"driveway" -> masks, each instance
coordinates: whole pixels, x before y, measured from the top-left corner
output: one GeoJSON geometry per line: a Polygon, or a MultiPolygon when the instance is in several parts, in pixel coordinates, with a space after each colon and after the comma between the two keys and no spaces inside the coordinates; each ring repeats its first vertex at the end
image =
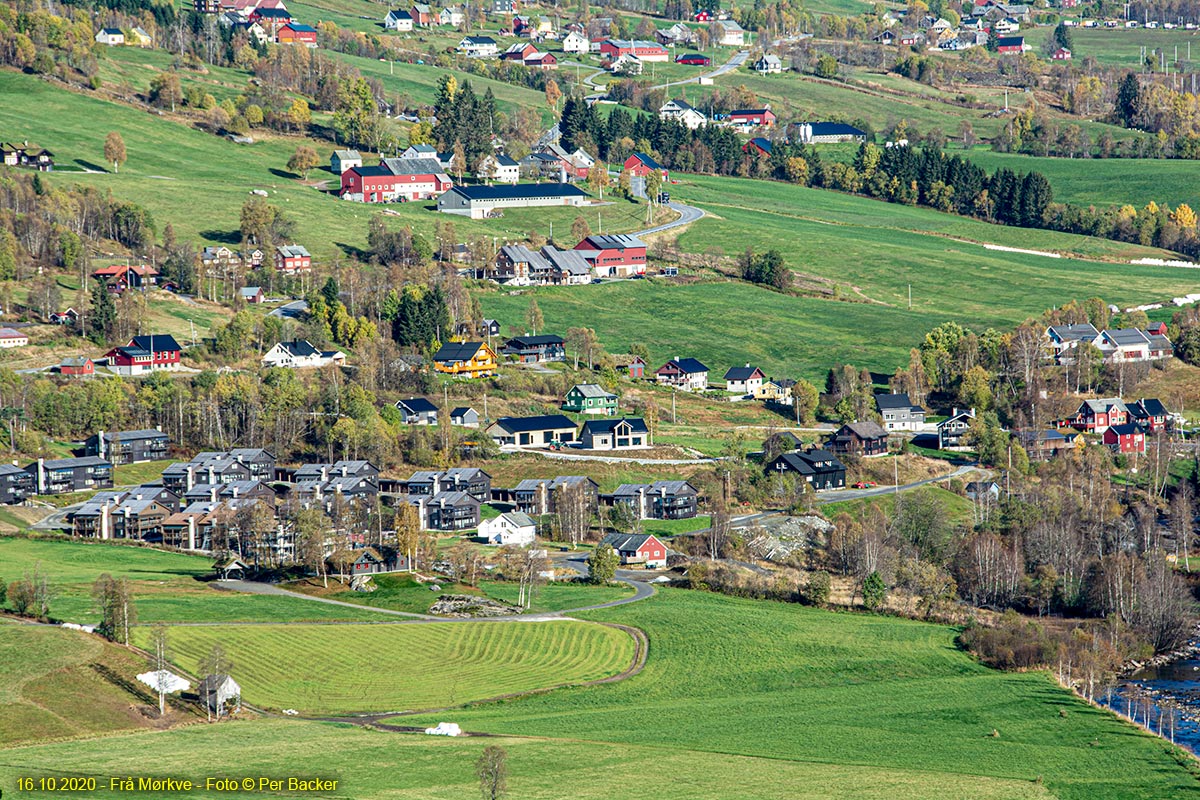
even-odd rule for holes
{"type": "Polygon", "coordinates": [[[744,64],[749,55],[749,51],[741,50],[734,54],[729,61],[713,70],[693,78],[664,83],[651,88],[662,89],[681,85],[697,83],[699,78],[712,79],[737,69],[744,64]]]}
{"type": "Polygon", "coordinates": [[[281,306],[268,312],[268,316],[273,316],[297,320],[301,319],[308,310],[308,303],[304,300],[297,300],[281,306]]]}
{"type": "Polygon", "coordinates": [[[947,475],[930,478],[899,486],[884,486],[867,489],[848,489],[839,491],[835,494],[823,494],[818,497],[817,502],[823,504],[848,500],[855,500],[884,495],[901,491],[907,491],[927,485],[949,480],[953,478],[960,477],[972,472],[988,472],[977,466],[973,465],[963,465],[947,475]]]}

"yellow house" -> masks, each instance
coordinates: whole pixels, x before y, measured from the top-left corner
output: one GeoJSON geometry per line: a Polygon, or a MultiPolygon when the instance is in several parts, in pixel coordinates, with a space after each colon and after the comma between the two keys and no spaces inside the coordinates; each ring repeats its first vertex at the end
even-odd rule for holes
{"type": "Polygon", "coordinates": [[[790,403],[792,399],[792,386],[793,382],[789,380],[773,380],[764,382],[755,394],[755,398],[758,399],[778,403],[790,403]]]}
{"type": "Polygon", "coordinates": [[[485,342],[452,342],[443,345],[433,357],[435,370],[444,374],[457,375],[464,375],[470,378],[485,377],[494,374],[497,367],[497,355],[485,342]]]}

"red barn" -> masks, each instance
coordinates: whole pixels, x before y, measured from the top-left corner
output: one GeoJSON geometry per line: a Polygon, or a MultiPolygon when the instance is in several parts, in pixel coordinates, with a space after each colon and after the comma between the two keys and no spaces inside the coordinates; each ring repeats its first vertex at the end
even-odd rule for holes
{"type": "Polygon", "coordinates": [[[1108,427],[1103,434],[1103,443],[1115,452],[1124,454],[1129,453],[1145,453],[1145,435],[1137,425],[1129,423],[1108,427]]]}
{"type": "Polygon", "coordinates": [[[694,13],[692,17],[695,22],[709,22],[712,20],[712,16],[710,12],[706,10],[699,10],[694,13]]]}
{"type": "Polygon", "coordinates": [[[143,374],[153,371],[178,369],[181,364],[181,347],[171,335],[134,336],[127,345],[115,348],[106,354],[110,370],[118,374],[129,376],[143,374]]]}
{"type": "Polygon", "coordinates": [[[615,235],[592,234],[580,241],[573,249],[580,252],[589,263],[598,277],[628,277],[634,274],[645,275],[647,248],[644,242],[634,236],[621,234],[615,235]]]}
{"type": "Polygon", "coordinates": [[[450,190],[453,184],[438,162],[431,158],[387,158],[379,166],[364,166],[352,167],[341,174],[341,195],[343,199],[372,203],[428,199],[450,190]]]}
{"type": "Polygon", "coordinates": [[[1020,36],[1014,37],[999,37],[997,44],[997,52],[1002,54],[1011,53],[1021,53],[1030,48],[1024,42],[1024,38],[1020,36]]]}
{"type": "Polygon", "coordinates": [[[759,109],[743,109],[730,112],[728,119],[729,125],[747,130],[758,127],[771,128],[777,120],[777,116],[768,107],[759,109]]]}
{"type": "Polygon", "coordinates": [[[301,44],[311,47],[317,47],[317,30],[310,26],[297,23],[288,23],[279,28],[276,38],[278,44],[301,44]]]}
{"type": "Polygon", "coordinates": [[[93,361],[84,355],[79,357],[68,357],[61,362],[59,369],[59,374],[67,376],[72,376],[93,375],[95,371],[95,366],[93,361]]]}
{"type": "Polygon", "coordinates": [[[608,61],[615,61],[623,55],[632,55],[645,62],[667,62],[670,58],[668,50],[655,42],[637,40],[606,39],[600,46],[601,55],[608,61]]]}
{"type": "Polygon", "coordinates": [[[551,53],[536,53],[534,56],[526,58],[523,63],[527,67],[534,69],[540,69],[545,71],[558,70],[558,59],[551,53]]]}
{"type": "Polygon", "coordinates": [[[668,170],[660,165],[651,157],[644,153],[634,153],[626,159],[623,165],[625,169],[629,170],[633,176],[640,177],[645,177],[655,170],[659,171],[664,181],[667,180],[669,175],[668,170]]]}
{"type": "Polygon", "coordinates": [[[618,555],[622,565],[642,564],[649,569],[666,568],[668,551],[665,545],[654,536],[645,534],[637,535],[613,533],[608,535],[602,540],[602,544],[609,544],[618,555]]]}

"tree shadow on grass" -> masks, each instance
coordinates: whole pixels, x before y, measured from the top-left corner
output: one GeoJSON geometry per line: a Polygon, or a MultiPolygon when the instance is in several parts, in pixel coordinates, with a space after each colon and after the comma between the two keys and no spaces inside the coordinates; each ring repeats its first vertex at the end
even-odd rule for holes
{"type": "Polygon", "coordinates": [[[269,172],[275,176],[287,180],[293,180],[299,178],[300,176],[294,173],[288,171],[275,168],[269,168],[269,172]]]}
{"type": "Polygon", "coordinates": [[[106,173],[110,171],[109,169],[104,166],[93,163],[84,159],[75,159],[74,163],[84,169],[99,172],[106,173]]]}
{"type": "Polygon", "coordinates": [[[214,230],[210,230],[199,231],[200,236],[206,240],[228,245],[235,245],[241,243],[241,232],[236,230],[230,231],[214,230]]]}
{"type": "Polygon", "coordinates": [[[366,261],[370,259],[371,253],[364,249],[347,243],[339,242],[334,242],[335,246],[342,250],[346,256],[357,259],[361,261],[366,261]]]}

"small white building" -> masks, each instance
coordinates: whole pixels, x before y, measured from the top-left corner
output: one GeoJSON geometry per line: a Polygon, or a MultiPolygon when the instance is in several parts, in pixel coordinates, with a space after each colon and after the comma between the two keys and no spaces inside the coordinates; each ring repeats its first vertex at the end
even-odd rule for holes
{"type": "Polygon", "coordinates": [[[663,104],[660,108],[658,114],[663,121],[671,120],[679,121],[690,130],[696,130],[707,122],[706,116],[682,99],[672,99],[663,104]]]}
{"type": "Polygon", "coordinates": [[[736,21],[730,20],[722,20],[717,23],[719,27],[720,33],[717,43],[722,46],[733,46],[740,47],[745,45],[745,40],[746,32],[736,21]]]}
{"type": "Polygon", "coordinates": [[[110,46],[115,46],[124,45],[125,41],[125,37],[121,29],[117,28],[103,28],[96,34],[95,39],[96,42],[110,46]]]}
{"type": "Polygon", "coordinates": [[[782,61],[776,56],[772,54],[765,54],[752,64],[752,69],[759,74],[778,74],[782,72],[783,66],[782,61]]]}
{"type": "Polygon", "coordinates": [[[460,53],[467,56],[480,58],[497,56],[499,52],[497,42],[489,36],[466,36],[459,42],[456,49],[460,53]]]}
{"type": "Polygon", "coordinates": [[[516,184],[519,180],[519,164],[508,156],[504,154],[494,154],[484,157],[480,164],[477,177],[491,181],[516,184]]]}
{"type": "Polygon", "coordinates": [[[562,48],[565,53],[585,54],[589,53],[590,43],[587,37],[576,31],[570,31],[561,41],[562,48]]]}
{"type": "Polygon", "coordinates": [[[0,329],[0,348],[6,349],[20,347],[28,345],[29,341],[28,335],[12,328],[4,327],[0,329]]]}
{"type": "Polygon", "coordinates": [[[739,396],[756,396],[761,392],[765,376],[762,370],[747,363],[742,367],[734,367],[729,369],[724,376],[726,383],[726,391],[731,394],[739,396]]]}
{"type": "Polygon", "coordinates": [[[536,522],[527,514],[520,512],[509,512],[492,519],[482,520],[478,526],[478,536],[488,544],[501,546],[505,545],[528,546],[534,543],[536,535],[536,522]]]}
{"type": "Polygon", "coordinates": [[[292,340],[278,343],[262,357],[262,366],[297,369],[304,368],[312,368],[345,364],[346,356],[342,351],[318,351],[308,340],[292,340]]]}
{"type": "Polygon", "coordinates": [[[461,4],[444,8],[438,13],[438,24],[444,26],[458,27],[463,23],[465,16],[461,4]]]}
{"type": "Polygon", "coordinates": [[[389,11],[384,20],[384,25],[387,30],[391,30],[399,32],[411,32],[414,26],[414,22],[411,15],[408,11],[399,9],[389,11]]]}
{"type": "Polygon", "coordinates": [[[362,166],[363,162],[361,154],[356,150],[335,150],[331,156],[330,161],[331,171],[338,176],[352,168],[362,166]]]}

